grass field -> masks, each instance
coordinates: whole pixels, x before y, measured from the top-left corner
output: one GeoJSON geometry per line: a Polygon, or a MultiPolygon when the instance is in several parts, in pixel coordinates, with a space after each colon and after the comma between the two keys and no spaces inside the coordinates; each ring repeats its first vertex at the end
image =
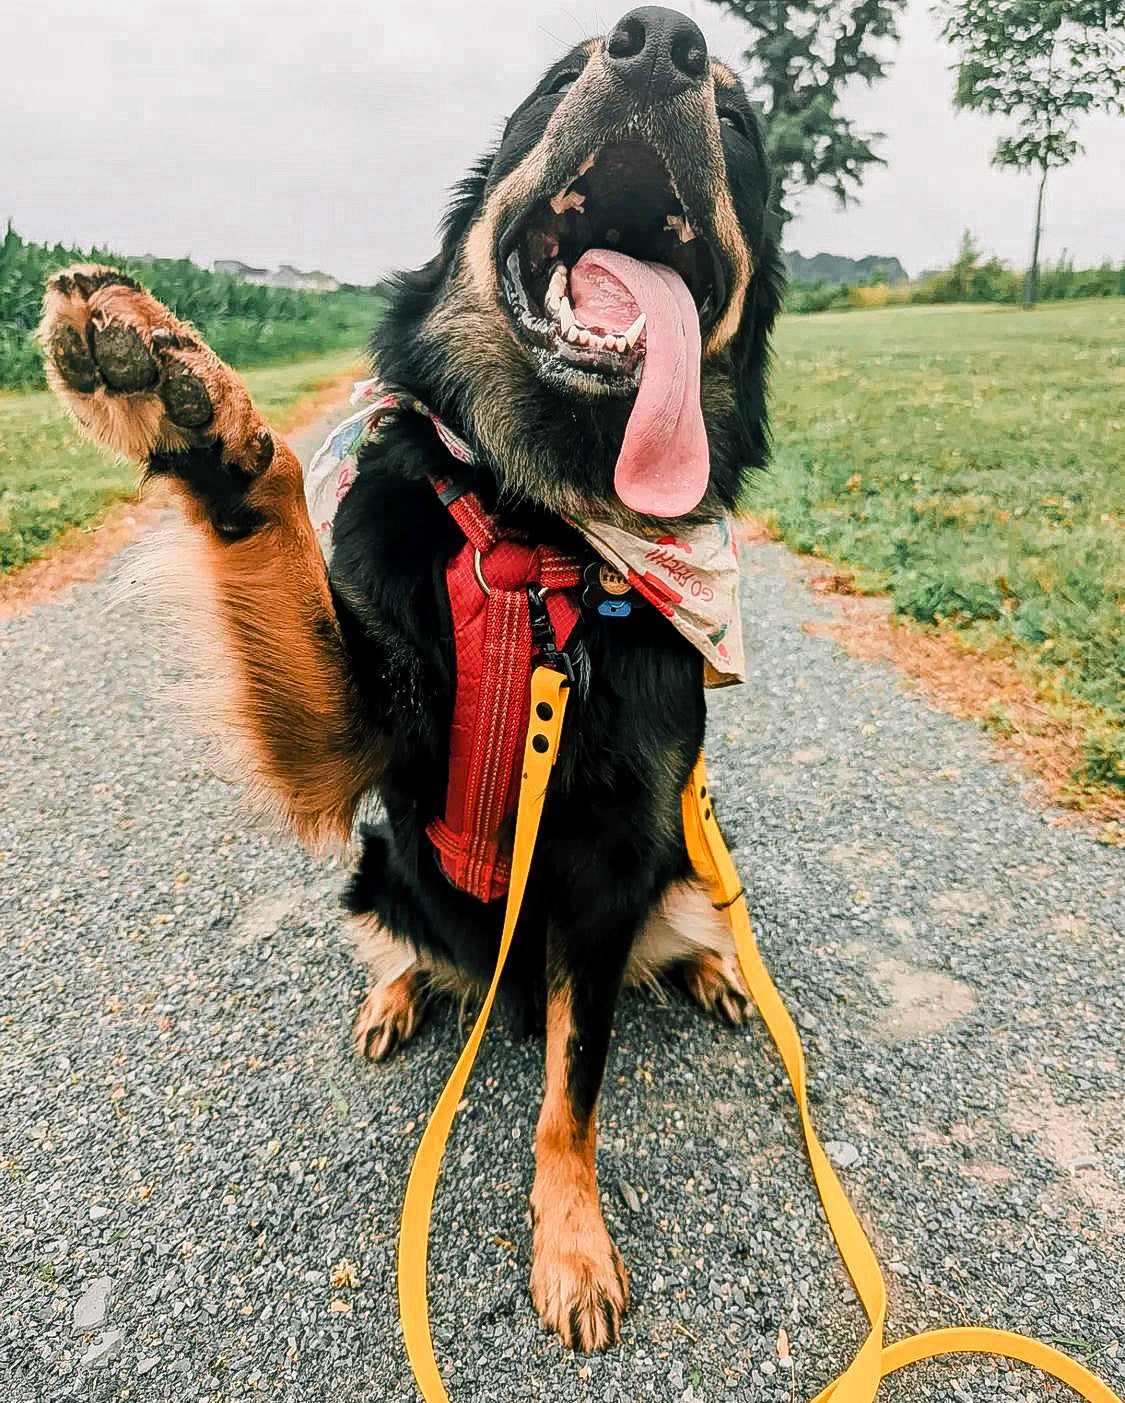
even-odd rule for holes
{"type": "MultiPolygon", "coordinates": [[[[0,572],[12,570],[40,556],[66,529],[95,521],[111,504],[134,493],[138,475],[136,466],[101,452],[77,433],[53,396],[45,392],[24,393],[0,391],[0,572]]],[[[323,386],[353,369],[358,377],[362,370],[354,354],[337,353],[291,364],[246,372],[244,377],[259,408],[282,433],[292,427],[294,412],[323,386]]]]}
{"type": "Polygon", "coordinates": [[[952,631],[974,648],[1007,650],[1047,699],[1080,712],[1086,736],[1084,781],[1125,789],[1125,468],[1121,446],[1125,418],[1125,299],[1046,305],[1032,312],[996,307],[933,307],[784,319],[779,330],[774,386],[775,467],[755,484],[746,504],[791,545],[854,569],[861,588],[888,591],[898,614],[952,631]]]}

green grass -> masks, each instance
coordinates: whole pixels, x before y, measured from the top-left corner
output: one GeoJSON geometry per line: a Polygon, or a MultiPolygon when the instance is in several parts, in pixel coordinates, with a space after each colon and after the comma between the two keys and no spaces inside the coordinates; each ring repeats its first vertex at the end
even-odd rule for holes
{"type": "MultiPolygon", "coordinates": [[[[45,392],[23,393],[0,391],[0,573],[12,570],[42,555],[67,529],[96,521],[110,505],[133,494],[139,475],[136,466],[104,453],[79,435],[53,396],[45,392]]],[[[337,353],[286,365],[248,371],[243,375],[259,409],[282,431],[288,430],[294,406],[355,364],[355,353],[337,353]]]]}
{"type": "Polygon", "coordinates": [[[1086,781],[1125,789],[1125,476],[1121,450],[1125,411],[1125,300],[1055,303],[1030,312],[994,307],[932,307],[783,319],[778,333],[773,408],[775,467],[755,483],[745,505],[768,520],[789,544],[853,568],[862,587],[889,592],[897,613],[956,632],[976,648],[1005,648],[1044,691],[1079,704],[1088,736],[1086,781]]]}

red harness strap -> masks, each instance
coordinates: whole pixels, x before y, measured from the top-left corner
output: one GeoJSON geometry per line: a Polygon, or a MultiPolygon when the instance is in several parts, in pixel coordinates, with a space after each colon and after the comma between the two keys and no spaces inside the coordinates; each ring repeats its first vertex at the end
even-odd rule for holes
{"type": "Polygon", "coordinates": [[[456,653],[456,685],[449,753],[449,773],[445,815],[432,821],[426,829],[449,881],[482,901],[493,901],[507,893],[510,874],[510,835],[505,842],[500,829],[517,804],[520,779],[519,761],[527,728],[533,651],[528,589],[541,593],[560,648],[564,648],[580,616],[574,591],[581,578],[580,562],[548,546],[535,546],[500,532],[473,493],[460,494],[444,479],[432,479],[433,486],[466,537],[466,545],[450,560],[446,574],[456,653]]]}

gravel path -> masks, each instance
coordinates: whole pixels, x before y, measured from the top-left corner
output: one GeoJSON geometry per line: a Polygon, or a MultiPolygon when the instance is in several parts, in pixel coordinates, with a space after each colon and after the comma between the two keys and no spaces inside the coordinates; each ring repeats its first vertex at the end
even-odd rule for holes
{"type": "MultiPolygon", "coordinates": [[[[412,1149],[460,1042],[453,1018],[440,1019],[388,1067],[357,1062],[347,1032],[363,984],[334,909],[341,870],[257,829],[151,694],[155,665],[133,612],[108,613],[102,580],[0,631],[0,1381],[4,1400],[390,1400],[415,1398],[398,1337],[392,1273],[398,1208],[412,1149]]],[[[976,728],[932,711],[882,666],[856,663],[801,628],[832,608],[809,593],[784,548],[755,544],[745,558],[750,684],[712,698],[711,770],[766,958],[806,1034],[819,1122],[889,1273],[892,1334],[965,1321],[998,1324],[1062,1341],[1119,1391],[1125,1390],[1125,868],[1121,855],[1030,807],[976,728]]],[[[490,1030],[439,1188],[431,1268],[435,1336],[454,1402],[805,1401],[842,1367],[859,1338],[861,1317],[814,1200],[777,1061],[761,1028],[722,1030],[679,1000],[632,994],[621,1006],[602,1120],[600,1170],[608,1222],[632,1270],[634,1304],[620,1349],[582,1360],[540,1332],[529,1304],[527,1204],[541,1049],[490,1030]],[[791,1340],[792,1368],[778,1365],[778,1329],[791,1340]]],[[[1040,1400],[1061,1395],[1030,1371],[967,1361],[915,1370],[885,1386],[885,1399],[1040,1400]]]]}

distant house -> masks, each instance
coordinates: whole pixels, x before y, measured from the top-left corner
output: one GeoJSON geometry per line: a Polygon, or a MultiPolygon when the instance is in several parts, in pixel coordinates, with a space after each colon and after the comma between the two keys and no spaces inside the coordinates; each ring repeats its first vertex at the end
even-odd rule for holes
{"type": "Polygon", "coordinates": [[[232,276],[248,283],[270,287],[315,291],[336,291],[340,286],[339,280],[321,271],[303,272],[289,265],[282,265],[276,270],[254,267],[237,260],[216,260],[213,265],[215,272],[232,276]]]}
{"type": "Polygon", "coordinates": [[[247,282],[266,285],[270,276],[269,270],[250,266],[238,260],[216,260],[213,265],[214,272],[220,274],[226,274],[247,282]]]}
{"type": "Polygon", "coordinates": [[[273,275],[271,285],[277,286],[319,291],[337,291],[340,285],[337,279],[321,271],[302,272],[289,265],[281,265],[273,275]]]}

